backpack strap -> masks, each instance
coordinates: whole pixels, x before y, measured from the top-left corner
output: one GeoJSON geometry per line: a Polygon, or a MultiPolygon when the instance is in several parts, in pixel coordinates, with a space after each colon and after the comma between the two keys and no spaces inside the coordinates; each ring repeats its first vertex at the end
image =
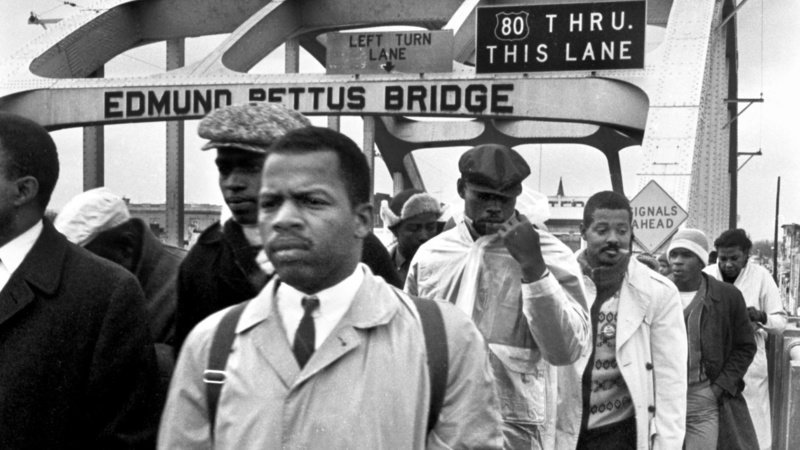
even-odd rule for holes
{"type": "Polygon", "coordinates": [[[240,317],[248,302],[246,301],[236,305],[225,314],[216,328],[211,345],[207,367],[203,374],[203,380],[206,385],[206,399],[211,438],[214,434],[216,412],[222,387],[227,379],[225,370],[232,345],[236,335],[235,330],[240,317]]]}
{"type": "Polygon", "coordinates": [[[448,353],[447,336],[441,311],[436,301],[422,299],[415,296],[411,296],[419,313],[424,334],[431,387],[430,396],[430,406],[428,418],[428,434],[433,430],[437,422],[442,407],[447,386],[448,366],[448,353]]]}

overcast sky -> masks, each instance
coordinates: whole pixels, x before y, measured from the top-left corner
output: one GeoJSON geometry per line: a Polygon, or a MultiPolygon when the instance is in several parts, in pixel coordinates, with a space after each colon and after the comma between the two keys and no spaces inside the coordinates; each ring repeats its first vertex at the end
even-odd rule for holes
{"type": "MultiPolygon", "coordinates": [[[[752,105],[739,119],[739,152],[754,152],[761,148],[765,155],[753,159],[739,171],[739,203],[740,225],[758,239],[772,237],[777,176],[782,176],[781,223],[800,222],[800,152],[794,135],[800,92],[797,81],[800,70],[800,0],[749,0],[737,13],[739,40],[739,98],[765,97],[765,103],[752,105]]],[[[106,186],[136,202],[163,202],[165,198],[164,124],[140,124],[106,126],[106,186]]],[[[611,188],[605,161],[599,151],[585,147],[536,145],[520,149],[534,170],[526,185],[549,195],[555,194],[559,179],[563,178],[567,195],[587,196],[598,190],[611,188]]],[[[0,62],[46,30],[26,23],[32,10],[44,18],[66,17],[76,10],[56,0],[0,0],[0,62]]],[[[186,202],[191,203],[221,203],[212,153],[198,151],[203,142],[196,135],[196,120],[186,122],[186,202]]],[[[53,132],[59,148],[62,173],[51,204],[56,209],[82,189],[82,164],[81,129],[53,132]]],[[[419,168],[429,180],[428,189],[442,200],[455,200],[455,161],[464,148],[454,149],[424,150],[419,168]]],[[[128,52],[106,65],[106,75],[110,77],[159,73],[164,70],[164,44],[155,44],[128,52]]],[[[623,150],[621,155],[627,196],[632,197],[637,186],[634,174],[642,168],[638,148],[623,150]]],[[[187,40],[187,65],[201,57],[220,37],[187,40]]],[[[282,72],[282,54],[273,54],[252,72],[282,72]]],[[[390,179],[384,166],[377,164],[376,190],[391,193],[390,179]]],[[[360,118],[343,118],[343,130],[360,143],[360,118]]],[[[307,57],[301,60],[301,72],[325,70],[307,57]]],[[[324,118],[313,118],[314,123],[324,125],[324,118]]],[[[74,1],[78,5],[91,5],[89,1],[74,1]]],[[[739,157],[740,166],[747,159],[739,157]]]]}

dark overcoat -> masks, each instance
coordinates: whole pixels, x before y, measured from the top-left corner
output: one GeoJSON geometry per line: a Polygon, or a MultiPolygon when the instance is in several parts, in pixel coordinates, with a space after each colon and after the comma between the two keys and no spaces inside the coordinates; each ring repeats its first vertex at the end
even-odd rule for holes
{"type": "Polygon", "coordinates": [[[157,379],[155,357],[147,322],[142,291],[133,275],[120,267],[70,243],[45,219],[43,231],[31,250],[0,293],[0,449],[22,449],[153,448],[159,412],[154,402],[157,379]]]}
{"type": "Polygon", "coordinates": [[[743,378],[756,352],[756,345],[743,297],[740,291],[732,285],[721,282],[704,273],[707,289],[703,304],[701,320],[701,363],[710,382],[719,385],[724,391],[720,400],[720,414],[718,448],[727,450],[740,448],[748,450],[755,441],[755,431],[742,392],[744,385],[743,378]]]}

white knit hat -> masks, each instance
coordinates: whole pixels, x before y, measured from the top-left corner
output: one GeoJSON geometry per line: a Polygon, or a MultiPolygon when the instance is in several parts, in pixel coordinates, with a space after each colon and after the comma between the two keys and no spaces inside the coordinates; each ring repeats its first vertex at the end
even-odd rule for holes
{"type": "Polygon", "coordinates": [[[81,246],[87,245],[98,235],[125,222],[131,217],[124,199],[111,192],[104,187],[100,187],[86,191],[73,197],[61,210],[54,221],[54,227],[70,241],[81,246]]]}
{"type": "Polygon", "coordinates": [[[441,209],[438,201],[428,194],[423,191],[414,189],[408,189],[397,194],[390,203],[384,200],[381,204],[380,215],[382,220],[387,228],[391,228],[403,221],[418,215],[429,213],[434,214],[438,217],[441,213],[441,209]]]}
{"type": "Polygon", "coordinates": [[[689,250],[701,259],[703,266],[707,264],[709,256],[708,245],[708,240],[706,236],[701,230],[689,228],[685,228],[678,231],[674,236],[669,246],[668,252],[670,252],[674,249],[681,248],[689,250]]]}

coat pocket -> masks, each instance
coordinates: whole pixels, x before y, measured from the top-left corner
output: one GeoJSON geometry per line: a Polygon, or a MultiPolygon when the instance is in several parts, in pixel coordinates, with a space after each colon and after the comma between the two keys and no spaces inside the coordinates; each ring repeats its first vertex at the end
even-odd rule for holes
{"type": "Polygon", "coordinates": [[[501,413],[505,421],[541,425],[545,423],[547,372],[547,366],[538,351],[519,347],[490,343],[490,359],[495,379],[496,390],[501,404],[501,413]]]}

